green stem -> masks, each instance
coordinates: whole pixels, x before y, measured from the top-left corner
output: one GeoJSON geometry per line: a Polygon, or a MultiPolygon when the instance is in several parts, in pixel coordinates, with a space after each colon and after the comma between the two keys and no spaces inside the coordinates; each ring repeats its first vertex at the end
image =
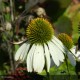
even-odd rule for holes
{"type": "Polygon", "coordinates": [[[50,76],[49,71],[48,73],[46,69],[46,80],[50,80],[50,76]]]}
{"type": "Polygon", "coordinates": [[[70,80],[71,77],[70,76],[69,68],[67,58],[67,56],[65,56],[65,61],[68,73],[69,76],[69,80],[70,80]]]}

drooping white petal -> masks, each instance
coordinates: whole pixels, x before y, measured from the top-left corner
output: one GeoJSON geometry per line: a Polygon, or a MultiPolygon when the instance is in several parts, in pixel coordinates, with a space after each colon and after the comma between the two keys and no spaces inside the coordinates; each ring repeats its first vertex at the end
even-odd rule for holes
{"type": "Polygon", "coordinates": [[[56,51],[60,61],[62,61],[63,62],[64,61],[64,54],[63,54],[63,51],[59,47],[54,40],[52,41],[54,47],[56,47],[56,51]],[[54,41],[54,42],[53,41],[54,41]],[[55,46],[54,45],[55,45],[55,46]]]}
{"type": "Polygon", "coordinates": [[[46,44],[44,44],[45,56],[46,58],[47,70],[49,73],[50,65],[50,54],[48,48],[46,44]]]}
{"type": "Polygon", "coordinates": [[[35,72],[41,73],[43,69],[45,64],[44,53],[43,46],[41,45],[36,45],[36,49],[34,55],[33,63],[33,67],[35,72]]]}
{"type": "Polygon", "coordinates": [[[80,61],[80,51],[77,51],[77,54],[75,54],[79,61],[80,61]]]}
{"type": "Polygon", "coordinates": [[[69,52],[70,54],[70,51],[65,47],[67,46],[64,46],[62,42],[54,36],[53,37],[52,41],[57,44],[60,49],[66,54],[68,54],[65,52],[69,52]]]}
{"type": "Polygon", "coordinates": [[[33,44],[27,56],[27,61],[26,59],[27,64],[27,68],[28,72],[32,72],[33,68],[33,64],[32,66],[33,62],[33,58],[36,47],[37,46],[33,44]]]}
{"type": "Polygon", "coordinates": [[[59,46],[56,46],[53,42],[53,46],[57,49],[54,51],[56,51],[59,61],[63,62],[64,60],[64,55],[62,51],[57,47],[59,46]]]}
{"type": "Polygon", "coordinates": [[[76,61],[73,55],[74,54],[72,54],[69,52],[67,52],[67,55],[72,65],[75,66],[76,65],[76,61]]]}
{"type": "Polygon", "coordinates": [[[59,58],[56,51],[57,49],[57,48],[53,46],[55,45],[51,42],[48,42],[49,51],[55,64],[58,66],[59,66],[60,62],[59,63],[59,58]]]}
{"type": "Polygon", "coordinates": [[[76,47],[75,45],[72,49],[71,47],[71,52],[75,55],[78,60],[80,60],[80,51],[79,49],[76,53],[76,47]]]}
{"type": "Polygon", "coordinates": [[[52,41],[64,52],[65,52],[65,47],[61,41],[54,36],[53,37],[52,41]]]}
{"type": "Polygon", "coordinates": [[[27,44],[25,42],[17,51],[14,58],[15,58],[16,61],[20,59],[23,59],[19,57],[22,56],[23,57],[25,53],[24,54],[27,44]]]}
{"type": "Polygon", "coordinates": [[[57,50],[54,50],[58,53],[57,54],[59,61],[63,62],[65,57],[64,58],[64,54],[56,47],[57,50]]]}
{"type": "Polygon", "coordinates": [[[75,46],[70,49],[73,54],[75,55],[76,50],[76,46],[75,46]]]}
{"type": "Polygon", "coordinates": [[[30,44],[28,43],[26,43],[26,45],[25,49],[23,53],[25,54],[23,55],[21,60],[24,61],[25,57],[26,58],[28,51],[30,47],[30,44]]]}

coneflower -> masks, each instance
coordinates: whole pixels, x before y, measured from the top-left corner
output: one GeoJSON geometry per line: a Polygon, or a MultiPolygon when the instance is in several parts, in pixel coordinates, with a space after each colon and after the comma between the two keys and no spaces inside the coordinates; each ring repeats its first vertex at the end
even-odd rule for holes
{"type": "MultiPolygon", "coordinates": [[[[31,71],[35,72],[39,72],[38,73],[42,72],[42,71],[46,65],[46,67],[48,73],[50,68],[51,62],[51,58],[50,60],[51,56],[53,60],[55,64],[55,65],[59,66],[62,61],[63,63],[64,59],[64,54],[62,54],[66,52],[64,51],[69,49],[66,49],[62,42],[57,38],[54,36],[54,30],[52,26],[49,21],[45,20],[47,19],[39,18],[35,18],[37,19],[33,19],[30,23],[26,30],[26,33],[28,40],[24,43],[22,45],[17,51],[15,55],[15,59],[16,61],[19,60],[23,62],[25,60],[26,60],[27,68],[28,72],[33,72],[31,71]]],[[[68,52],[70,53],[69,50],[68,52]]]]}

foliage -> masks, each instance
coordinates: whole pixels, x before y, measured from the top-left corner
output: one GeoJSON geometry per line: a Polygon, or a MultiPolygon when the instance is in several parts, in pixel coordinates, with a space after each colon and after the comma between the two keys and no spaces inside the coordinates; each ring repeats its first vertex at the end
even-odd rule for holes
{"type": "Polygon", "coordinates": [[[72,36],[72,33],[73,29],[71,20],[67,17],[65,16],[61,16],[55,24],[55,27],[59,33],[65,33],[69,35],[70,36],[72,36]]]}

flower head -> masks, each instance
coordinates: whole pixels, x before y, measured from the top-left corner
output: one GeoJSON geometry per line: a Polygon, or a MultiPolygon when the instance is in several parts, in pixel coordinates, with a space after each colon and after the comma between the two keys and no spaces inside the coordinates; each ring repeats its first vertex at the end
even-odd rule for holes
{"type": "Polygon", "coordinates": [[[72,41],[71,37],[70,37],[66,34],[64,33],[60,33],[62,34],[59,34],[58,38],[60,39],[65,46],[69,49],[71,49],[73,45],[73,41],[72,41]]]}
{"type": "Polygon", "coordinates": [[[53,35],[54,31],[51,24],[46,20],[42,18],[37,18],[33,20],[32,20],[28,27],[27,28],[26,32],[27,38],[28,38],[30,42],[34,44],[34,43],[37,44],[35,43],[39,44],[43,44],[46,43],[51,40],[53,35]]]}
{"type": "Polygon", "coordinates": [[[54,31],[51,24],[46,20],[42,18],[35,18],[37,19],[33,19],[27,28],[26,33],[28,39],[29,40],[25,42],[17,51],[15,55],[15,59],[16,61],[19,60],[23,62],[25,60],[26,60],[27,68],[28,72],[33,72],[31,71],[35,72],[39,72],[38,73],[42,72],[42,71],[46,65],[47,72],[48,70],[48,73],[50,68],[51,62],[51,57],[53,61],[54,61],[55,65],[59,66],[61,62],[65,61],[64,60],[64,56],[63,52],[64,53],[66,48],[65,47],[61,41],[57,38],[54,36],[54,31]]]}

